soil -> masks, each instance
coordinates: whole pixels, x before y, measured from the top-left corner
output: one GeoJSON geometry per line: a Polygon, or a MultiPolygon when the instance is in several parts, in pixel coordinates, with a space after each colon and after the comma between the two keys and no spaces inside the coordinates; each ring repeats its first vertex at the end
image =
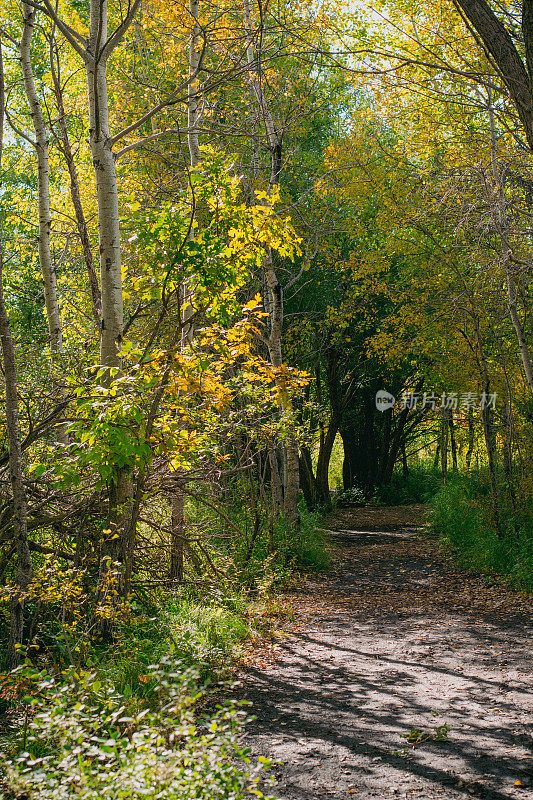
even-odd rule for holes
{"type": "Polygon", "coordinates": [[[275,760],[271,772],[278,783],[267,792],[283,800],[339,800],[349,798],[398,798],[409,800],[451,800],[473,796],[495,800],[506,798],[533,798],[533,766],[531,758],[533,707],[531,648],[533,640],[531,605],[527,598],[485,578],[458,570],[424,527],[425,509],[421,506],[347,509],[328,519],[335,567],[324,577],[307,577],[300,592],[290,598],[296,617],[275,644],[256,649],[239,675],[256,720],[250,724],[249,742],[253,752],[275,760]]]}

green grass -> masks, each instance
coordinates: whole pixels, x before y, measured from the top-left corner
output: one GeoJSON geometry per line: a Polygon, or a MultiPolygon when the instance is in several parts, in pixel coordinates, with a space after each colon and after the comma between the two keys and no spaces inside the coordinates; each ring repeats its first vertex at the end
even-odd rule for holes
{"type": "Polygon", "coordinates": [[[286,526],[282,520],[276,528],[274,534],[274,541],[281,558],[293,569],[302,569],[321,572],[329,569],[331,561],[327,546],[326,536],[320,528],[320,514],[316,512],[310,512],[304,507],[300,507],[301,527],[299,534],[287,533],[286,526]]]}
{"type": "Polygon", "coordinates": [[[498,536],[492,517],[490,498],[486,479],[482,474],[469,480],[458,479],[441,488],[432,501],[431,523],[433,531],[452,549],[458,562],[465,567],[474,569],[484,574],[504,577],[516,588],[529,591],[533,590],[533,526],[531,516],[525,509],[519,515],[515,515],[504,505],[502,509],[502,537],[498,536]]]}
{"type": "Polygon", "coordinates": [[[299,533],[290,532],[282,518],[274,527],[272,553],[267,533],[263,531],[258,537],[250,555],[248,540],[232,541],[231,548],[211,554],[219,572],[215,580],[200,582],[191,581],[171,592],[160,592],[157,597],[152,596],[142,615],[138,614],[135,622],[123,628],[119,640],[109,647],[95,648],[91,666],[96,668],[122,692],[143,697],[148,693],[144,677],[150,664],[171,652],[177,662],[198,669],[202,681],[215,681],[225,674],[256,637],[273,635],[277,625],[290,613],[283,600],[282,588],[292,582],[297,571],[325,571],[331,566],[326,537],[319,527],[320,515],[301,509],[302,526],[299,533]]]}
{"type": "MultiPolygon", "coordinates": [[[[321,518],[320,513],[309,511],[302,503],[300,507],[301,528],[299,532],[290,531],[282,517],[274,524],[271,541],[266,529],[258,536],[250,553],[247,540],[233,541],[231,555],[233,563],[226,568],[226,575],[232,573],[232,578],[250,590],[261,593],[273,587],[281,587],[290,580],[293,572],[301,569],[315,571],[326,571],[330,565],[330,559],[324,534],[320,528],[321,518]]],[[[232,518],[239,527],[243,528],[243,522],[237,515],[232,518]]]]}
{"type": "Polygon", "coordinates": [[[204,592],[202,596],[195,592],[194,587],[185,588],[161,596],[157,616],[127,627],[120,640],[109,647],[95,651],[90,665],[128,696],[146,697],[149,691],[145,678],[150,665],[169,654],[184,668],[192,667],[197,670],[202,682],[212,682],[225,677],[231,665],[237,661],[253,639],[263,635],[272,635],[276,624],[286,615],[280,602],[272,601],[265,595],[251,599],[245,591],[230,597],[216,592],[204,592]]]}

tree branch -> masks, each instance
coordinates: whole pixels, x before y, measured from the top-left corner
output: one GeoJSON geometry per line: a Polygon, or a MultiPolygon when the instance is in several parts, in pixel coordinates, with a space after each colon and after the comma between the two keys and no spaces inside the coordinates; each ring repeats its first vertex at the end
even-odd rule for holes
{"type": "MultiPolygon", "coordinates": [[[[533,98],[530,85],[530,79],[524,63],[517,50],[510,34],[485,0],[453,0],[460,13],[462,12],[479,36],[484,47],[492,59],[506,86],[515,105],[521,122],[524,128],[529,146],[533,152],[533,98]]],[[[526,26],[530,24],[533,12],[528,10],[524,15],[526,19],[526,26]]],[[[524,6],[531,6],[531,0],[525,0],[524,6]]],[[[531,40],[529,45],[529,58],[531,58],[531,40]]],[[[528,48],[526,44],[526,54],[528,48]]]]}
{"type": "Polygon", "coordinates": [[[32,0],[27,0],[29,6],[47,15],[54,23],[85,63],[92,58],[86,49],[87,43],[85,38],[60,18],[49,0],[42,0],[42,5],[32,0]]]}

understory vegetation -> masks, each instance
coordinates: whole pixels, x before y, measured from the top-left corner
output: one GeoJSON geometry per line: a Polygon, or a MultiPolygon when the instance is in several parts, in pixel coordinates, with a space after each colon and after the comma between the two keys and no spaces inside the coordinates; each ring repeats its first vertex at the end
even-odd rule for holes
{"type": "Polygon", "coordinates": [[[460,564],[486,574],[507,579],[514,588],[529,592],[533,592],[533,507],[530,498],[505,498],[499,507],[501,517],[496,526],[492,511],[488,476],[482,473],[476,477],[460,478],[439,490],[432,502],[431,522],[432,528],[446,545],[450,546],[460,564]]]}
{"type": "Polygon", "coordinates": [[[0,703],[5,716],[0,732],[7,774],[0,790],[8,798],[261,798],[263,764],[252,761],[243,743],[243,708],[214,708],[209,683],[226,680],[257,637],[272,636],[288,611],[282,593],[306,571],[326,571],[330,564],[323,517],[335,508],[366,504],[432,504],[432,528],[465,566],[507,579],[519,590],[532,591],[533,333],[531,216],[533,212],[533,5],[465,0],[382,0],[372,9],[364,3],[211,3],[206,0],[4,0],[0,12],[0,703]]]}

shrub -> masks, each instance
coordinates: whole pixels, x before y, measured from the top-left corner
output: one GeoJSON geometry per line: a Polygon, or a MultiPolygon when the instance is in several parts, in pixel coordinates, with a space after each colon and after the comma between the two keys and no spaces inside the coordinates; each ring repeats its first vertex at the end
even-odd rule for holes
{"type": "Polygon", "coordinates": [[[411,469],[405,479],[400,472],[395,472],[390,483],[376,489],[372,501],[379,504],[388,505],[399,505],[415,503],[429,503],[438,491],[441,480],[436,470],[417,467],[411,469]]]}
{"type": "Polygon", "coordinates": [[[24,751],[16,758],[6,762],[6,782],[12,797],[27,797],[33,800],[70,800],[74,795],[81,800],[137,800],[238,800],[252,795],[265,797],[257,787],[268,760],[261,758],[254,764],[242,742],[245,714],[236,703],[229,703],[201,719],[193,712],[204,692],[198,687],[197,674],[191,670],[178,670],[168,659],[150,667],[142,679],[151,685],[151,703],[141,706],[120,692],[110,683],[102,683],[94,673],[71,670],[63,676],[61,682],[41,676],[36,686],[37,694],[33,697],[34,710],[24,751]]]}
{"type": "Polygon", "coordinates": [[[336,492],[336,505],[341,508],[354,505],[354,506],[363,505],[365,501],[365,495],[363,489],[359,487],[352,487],[352,488],[336,492]]]}

